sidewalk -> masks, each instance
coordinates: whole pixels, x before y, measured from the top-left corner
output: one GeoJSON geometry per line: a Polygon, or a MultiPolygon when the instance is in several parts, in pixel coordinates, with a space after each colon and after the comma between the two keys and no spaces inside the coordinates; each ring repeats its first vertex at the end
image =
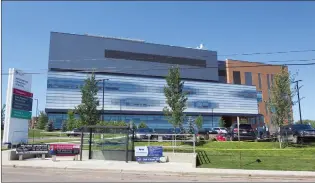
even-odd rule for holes
{"type": "Polygon", "coordinates": [[[90,170],[94,170],[113,171],[123,173],[148,174],[153,174],[184,175],[182,174],[189,175],[203,174],[212,175],[226,175],[249,176],[258,176],[281,177],[297,177],[310,178],[315,180],[315,172],[305,171],[278,171],[256,170],[223,169],[193,168],[190,163],[160,163],[140,164],[136,162],[131,162],[127,163],[122,161],[115,161],[93,160],[75,161],[71,160],[71,157],[57,157],[58,162],[54,162],[48,158],[46,160],[36,159],[30,159],[22,161],[8,161],[8,154],[6,151],[2,151],[2,166],[27,167],[37,168],[62,169],[90,170]]]}

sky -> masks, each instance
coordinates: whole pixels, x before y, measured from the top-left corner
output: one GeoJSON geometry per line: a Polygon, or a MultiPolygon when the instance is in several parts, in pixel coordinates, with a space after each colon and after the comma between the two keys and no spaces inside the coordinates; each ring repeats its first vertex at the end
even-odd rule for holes
{"type": "MultiPolygon", "coordinates": [[[[2,2],[2,105],[5,101],[8,77],[4,74],[11,68],[21,69],[27,72],[37,72],[42,74],[33,75],[32,89],[35,98],[39,98],[39,110],[44,110],[46,90],[50,31],[83,34],[87,33],[112,37],[120,37],[140,39],[149,42],[188,47],[196,47],[202,43],[206,49],[216,51],[220,55],[265,52],[272,52],[302,50],[315,50],[315,2],[210,2],[111,2],[8,2],[2,2]]],[[[307,66],[289,66],[290,72],[294,73],[298,72],[296,79],[301,79],[303,86],[300,90],[301,99],[302,119],[315,119],[315,110],[313,104],[315,104],[315,77],[314,73],[315,65],[307,66]]],[[[217,57],[222,61],[226,58],[261,62],[273,61],[302,60],[315,59],[315,52],[309,52],[277,54],[239,55],[226,57],[222,56],[217,57]]],[[[297,104],[294,108],[294,119],[299,120],[297,104]]],[[[292,63],[310,63],[300,61],[292,63]]]]}

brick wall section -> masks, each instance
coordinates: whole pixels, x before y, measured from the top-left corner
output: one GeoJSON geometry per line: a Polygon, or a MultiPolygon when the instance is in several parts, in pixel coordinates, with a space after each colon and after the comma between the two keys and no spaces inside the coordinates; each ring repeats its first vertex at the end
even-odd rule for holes
{"type": "Polygon", "coordinates": [[[227,83],[233,84],[233,71],[240,71],[241,77],[241,84],[245,85],[245,72],[251,72],[252,74],[252,84],[256,86],[257,91],[262,91],[263,102],[259,103],[259,113],[263,115],[265,119],[265,123],[270,123],[270,117],[269,113],[267,114],[266,108],[266,104],[264,101],[268,100],[268,89],[267,74],[269,74],[270,83],[271,85],[271,74],[275,75],[281,71],[281,66],[273,65],[266,65],[262,63],[254,62],[243,61],[227,59],[226,61],[227,83]],[[260,90],[259,88],[258,73],[261,73],[261,83],[262,87],[260,90]],[[263,65],[265,66],[260,66],[263,65]],[[249,66],[251,67],[246,67],[249,66]]]}

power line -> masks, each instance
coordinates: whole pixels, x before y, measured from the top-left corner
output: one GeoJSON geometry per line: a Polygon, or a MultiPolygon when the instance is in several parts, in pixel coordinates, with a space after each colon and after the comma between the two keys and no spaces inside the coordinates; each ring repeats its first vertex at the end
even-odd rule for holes
{"type": "Polygon", "coordinates": [[[220,56],[236,56],[240,55],[244,56],[257,55],[266,55],[279,54],[294,53],[310,52],[315,52],[315,50],[311,49],[312,50],[301,50],[285,51],[269,52],[264,52],[248,53],[241,53],[223,55],[217,55],[220,56]]]}

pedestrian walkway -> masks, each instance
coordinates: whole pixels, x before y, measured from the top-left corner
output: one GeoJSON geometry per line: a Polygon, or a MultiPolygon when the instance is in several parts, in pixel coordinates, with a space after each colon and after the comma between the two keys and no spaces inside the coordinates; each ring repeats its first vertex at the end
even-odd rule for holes
{"type": "Polygon", "coordinates": [[[71,157],[58,157],[58,161],[54,162],[49,158],[44,160],[38,159],[31,159],[20,161],[8,161],[8,151],[2,151],[2,166],[28,167],[39,168],[47,168],[51,169],[53,168],[85,170],[94,170],[115,171],[132,173],[151,174],[171,174],[169,175],[178,174],[192,175],[201,174],[205,174],[226,175],[261,176],[284,177],[304,177],[314,178],[315,183],[315,172],[305,171],[278,171],[256,170],[249,170],[227,169],[196,168],[193,168],[191,163],[177,163],[173,162],[165,163],[156,163],[140,164],[136,162],[131,162],[127,163],[123,161],[113,161],[95,160],[73,161],[71,157]]]}

